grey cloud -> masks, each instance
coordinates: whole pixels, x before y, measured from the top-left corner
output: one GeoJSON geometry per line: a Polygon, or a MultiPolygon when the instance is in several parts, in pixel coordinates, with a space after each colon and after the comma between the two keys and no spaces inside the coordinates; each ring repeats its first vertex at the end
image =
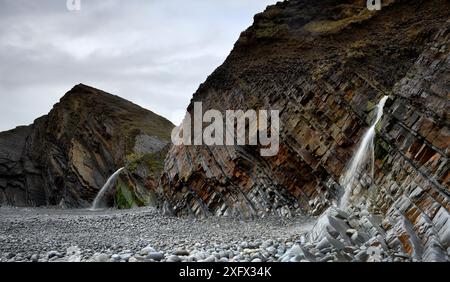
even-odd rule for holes
{"type": "Polygon", "coordinates": [[[68,12],[65,0],[0,0],[0,99],[0,130],[6,130],[22,124],[29,124],[36,118],[48,112],[61,96],[74,85],[81,82],[121,96],[168,118],[179,124],[192,94],[213,70],[223,62],[241,32],[252,23],[254,14],[263,11],[267,5],[275,3],[275,0],[135,0],[126,1],[112,0],[82,0],[82,10],[77,12],[68,12]]]}

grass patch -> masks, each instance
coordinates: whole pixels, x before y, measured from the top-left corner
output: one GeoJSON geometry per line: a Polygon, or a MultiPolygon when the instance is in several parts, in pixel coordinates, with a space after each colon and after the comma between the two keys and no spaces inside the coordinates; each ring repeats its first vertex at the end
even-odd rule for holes
{"type": "Polygon", "coordinates": [[[128,209],[139,206],[139,207],[148,205],[151,199],[149,195],[148,199],[141,199],[137,197],[133,191],[133,187],[128,183],[124,181],[121,179],[119,179],[116,185],[115,203],[118,209],[128,209]]]}
{"type": "Polygon", "coordinates": [[[328,20],[314,21],[309,23],[304,26],[304,29],[312,33],[335,33],[352,24],[364,21],[368,19],[373,15],[368,11],[364,10],[357,14],[356,15],[337,20],[328,20]]]}
{"type": "Polygon", "coordinates": [[[142,165],[148,169],[153,175],[158,175],[163,170],[164,166],[164,158],[158,153],[138,153],[134,152],[126,156],[127,164],[126,166],[129,171],[134,172],[136,171],[138,167],[142,165]]]}

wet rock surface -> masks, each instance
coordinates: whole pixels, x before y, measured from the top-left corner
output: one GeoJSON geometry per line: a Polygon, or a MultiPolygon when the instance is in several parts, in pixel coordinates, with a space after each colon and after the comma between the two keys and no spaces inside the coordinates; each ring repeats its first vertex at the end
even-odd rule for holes
{"type": "MultiPolygon", "coordinates": [[[[372,214],[367,212],[363,206],[356,207],[352,206],[349,211],[344,212],[334,207],[330,208],[321,216],[320,216],[312,229],[306,236],[301,238],[300,244],[293,247],[282,257],[281,261],[293,261],[291,260],[314,261],[369,262],[411,262],[424,261],[443,262],[450,261],[448,255],[437,240],[434,240],[434,245],[427,246],[427,255],[422,254],[422,244],[418,241],[412,253],[400,245],[392,245],[392,235],[386,234],[392,231],[383,228],[383,216],[379,214],[372,214]]],[[[412,232],[410,236],[415,236],[412,232]]]]}

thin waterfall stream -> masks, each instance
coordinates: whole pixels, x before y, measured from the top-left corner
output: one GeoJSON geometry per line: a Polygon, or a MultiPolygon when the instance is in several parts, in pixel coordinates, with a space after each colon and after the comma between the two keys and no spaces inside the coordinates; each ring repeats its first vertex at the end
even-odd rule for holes
{"type": "Polygon", "coordinates": [[[354,184],[355,180],[360,180],[360,176],[364,175],[368,163],[370,167],[368,173],[370,173],[371,181],[373,181],[374,173],[374,147],[375,129],[377,124],[382,118],[384,106],[389,96],[384,96],[379,102],[376,108],[376,117],[370,127],[365,133],[355,153],[349,163],[347,164],[346,169],[342,177],[341,185],[344,191],[337,205],[330,206],[327,210],[326,209],[318,219],[311,232],[311,235],[314,240],[318,240],[324,237],[326,233],[326,227],[330,224],[329,217],[332,212],[339,212],[339,210],[345,210],[348,206],[351,194],[354,188],[354,184]]]}
{"type": "Polygon", "coordinates": [[[370,175],[370,179],[373,183],[374,175],[374,145],[375,131],[377,123],[382,119],[384,106],[386,102],[389,97],[385,95],[379,102],[377,106],[377,110],[376,117],[369,129],[367,130],[362,139],[356,152],[347,166],[347,167],[343,176],[342,186],[344,190],[344,193],[339,202],[339,208],[344,209],[347,207],[353,187],[354,180],[359,176],[363,175],[363,170],[365,169],[367,164],[370,166],[369,171],[370,175]]]}
{"type": "Polygon", "coordinates": [[[115,181],[118,176],[125,168],[123,167],[119,169],[110,176],[107,181],[100,190],[93,202],[91,209],[94,210],[99,209],[100,207],[101,202],[104,196],[104,195],[111,185],[114,184],[115,181]]]}

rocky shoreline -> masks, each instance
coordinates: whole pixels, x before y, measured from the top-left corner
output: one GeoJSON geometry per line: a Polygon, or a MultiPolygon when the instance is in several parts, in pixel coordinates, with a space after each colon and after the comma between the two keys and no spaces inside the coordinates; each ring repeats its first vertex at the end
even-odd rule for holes
{"type": "Polygon", "coordinates": [[[25,206],[58,206],[62,208],[88,208],[109,178],[119,167],[127,167],[104,197],[105,204],[123,209],[139,206],[159,206],[159,211],[150,208],[100,211],[52,209],[0,208],[0,256],[2,261],[358,261],[450,261],[450,198],[449,109],[450,2],[442,0],[418,1],[389,1],[380,12],[372,12],[352,1],[291,0],[277,3],[254,17],[254,24],[243,32],[227,58],[196,91],[186,111],[192,116],[196,102],[201,102],[203,111],[217,110],[223,114],[228,110],[280,110],[279,154],[271,157],[262,157],[258,146],[170,146],[172,122],[119,97],[80,83],[62,97],[50,112],[30,125],[0,133],[0,205],[25,206]],[[367,158],[369,166],[350,165],[352,185],[345,181],[349,164],[367,158]],[[346,210],[327,209],[343,199],[354,207],[340,206],[346,210]],[[358,150],[361,144],[366,144],[371,150],[358,150]],[[258,219],[242,221],[234,217],[258,219]]]}
{"type": "MultiPolygon", "coordinates": [[[[126,210],[70,210],[46,208],[4,208],[0,209],[0,262],[7,262],[203,262],[368,262],[372,261],[396,262],[419,261],[416,250],[410,255],[390,241],[392,236],[384,231],[380,217],[355,208],[349,213],[333,208],[329,209],[319,218],[299,216],[290,218],[274,217],[259,218],[245,221],[232,217],[180,218],[162,215],[158,210],[149,207],[126,210]]],[[[422,257],[428,261],[448,261],[449,253],[436,248],[428,251],[428,255],[422,257]]]]}
{"type": "Polygon", "coordinates": [[[277,261],[305,233],[312,228],[313,221],[302,217],[287,218],[271,217],[245,221],[228,217],[210,217],[205,219],[183,218],[164,216],[158,210],[149,207],[126,210],[105,210],[101,211],[53,209],[49,208],[8,208],[2,207],[0,211],[0,261],[44,262],[79,261],[96,261],[100,262],[113,261],[124,262],[151,261],[255,261],[277,261]]]}

